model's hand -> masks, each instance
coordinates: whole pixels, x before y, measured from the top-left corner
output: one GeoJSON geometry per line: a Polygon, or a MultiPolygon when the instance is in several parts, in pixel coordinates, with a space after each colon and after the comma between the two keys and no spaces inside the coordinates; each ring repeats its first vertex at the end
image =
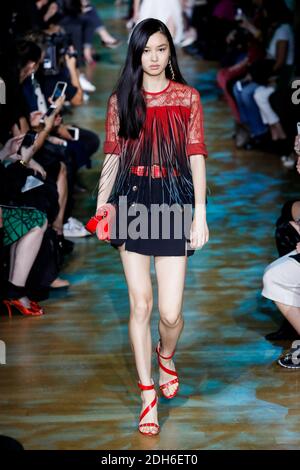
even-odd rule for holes
{"type": "Polygon", "coordinates": [[[299,253],[300,255],[300,242],[298,243],[297,243],[296,247],[297,253],[299,253]]]}
{"type": "Polygon", "coordinates": [[[208,242],[209,238],[209,232],[205,216],[201,217],[200,217],[195,216],[193,220],[191,227],[190,234],[190,245],[192,249],[200,249],[208,242]]]}
{"type": "MultiPolygon", "coordinates": [[[[115,216],[115,206],[109,203],[103,203],[105,204],[100,204],[97,206],[96,215],[99,216],[104,216],[106,212],[107,213],[106,218],[107,216],[107,222],[109,224],[109,228],[111,228],[110,226],[115,216]]],[[[102,238],[103,232],[103,223],[107,224],[106,223],[106,222],[102,221],[98,224],[96,231],[96,233],[99,239],[107,243],[111,243],[109,239],[104,239],[102,238]],[[100,224],[102,224],[102,228],[100,230],[100,224]]]]}

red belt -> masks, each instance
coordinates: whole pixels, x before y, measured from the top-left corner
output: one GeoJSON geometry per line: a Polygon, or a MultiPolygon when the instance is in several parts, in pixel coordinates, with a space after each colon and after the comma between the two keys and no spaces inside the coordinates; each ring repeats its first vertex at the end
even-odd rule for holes
{"type": "MultiPolygon", "coordinates": [[[[168,173],[168,171],[166,167],[161,167],[158,165],[152,165],[151,168],[151,177],[154,178],[158,178],[165,177],[168,173]]],[[[139,176],[148,176],[149,172],[149,167],[147,166],[135,166],[130,168],[131,173],[133,173],[139,176]]],[[[172,171],[172,175],[179,176],[179,175],[178,171],[174,168],[172,171]]]]}

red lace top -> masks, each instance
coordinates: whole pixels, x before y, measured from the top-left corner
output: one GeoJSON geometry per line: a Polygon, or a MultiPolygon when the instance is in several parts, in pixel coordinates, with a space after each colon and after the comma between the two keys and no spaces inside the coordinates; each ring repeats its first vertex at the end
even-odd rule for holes
{"type": "MultiPolygon", "coordinates": [[[[171,81],[170,80],[168,86],[160,92],[156,93],[143,91],[147,107],[145,126],[139,139],[144,140],[146,134],[154,130],[152,137],[153,147],[152,164],[158,163],[158,158],[159,138],[169,141],[173,139],[176,141],[184,139],[185,143],[187,156],[198,154],[204,155],[207,158],[207,150],[204,142],[203,115],[199,92],[195,89],[189,86],[171,81]],[[156,132],[156,125],[153,130],[154,121],[159,122],[161,132],[156,132]],[[179,117],[185,127],[179,127],[175,124],[179,117]]],[[[116,94],[109,98],[107,113],[106,124],[106,136],[104,144],[104,153],[121,155],[121,146],[124,145],[123,139],[118,138],[119,122],[116,94]]]]}
{"type": "MultiPolygon", "coordinates": [[[[175,82],[169,81],[168,86],[160,92],[155,93],[144,91],[144,96],[146,103],[146,116],[145,123],[138,139],[125,139],[118,136],[119,126],[119,120],[116,94],[112,95],[108,102],[106,125],[106,136],[104,144],[104,154],[118,155],[120,158],[118,171],[111,196],[110,202],[116,201],[117,197],[128,193],[132,179],[132,170],[148,170],[145,174],[149,176],[149,182],[141,181],[134,199],[138,201],[151,200],[151,178],[152,170],[158,170],[157,174],[163,175],[162,182],[167,190],[171,202],[182,203],[193,202],[194,192],[189,155],[202,155],[207,158],[207,150],[204,142],[203,115],[200,96],[197,90],[189,86],[175,82]]],[[[110,159],[107,159],[102,171],[111,172],[110,159]]]]}

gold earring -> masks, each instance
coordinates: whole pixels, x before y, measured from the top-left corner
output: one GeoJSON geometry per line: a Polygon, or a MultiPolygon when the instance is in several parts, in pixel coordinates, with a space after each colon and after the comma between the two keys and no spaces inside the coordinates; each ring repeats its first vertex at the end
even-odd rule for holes
{"type": "Polygon", "coordinates": [[[168,64],[170,69],[171,77],[171,78],[174,82],[175,78],[175,74],[172,66],[171,60],[169,60],[168,64]]]}

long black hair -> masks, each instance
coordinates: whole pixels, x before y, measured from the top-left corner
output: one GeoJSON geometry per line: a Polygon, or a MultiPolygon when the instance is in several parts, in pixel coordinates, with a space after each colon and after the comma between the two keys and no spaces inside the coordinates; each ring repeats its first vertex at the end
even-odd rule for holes
{"type": "MultiPolygon", "coordinates": [[[[117,97],[120,123],[119,136],[126,139],[130,138],[137,139],[144,124],[146,113],[146,104],[142,93],[143,71],[141,61],[141,57],[143,53],[150,36],[158,32],[166,36],[169,43],[170,51],[170,60],[175,77],[174,80],[179,83],[186,84],[186,82],[182,76],[179,68],[174,44],[170,33],[166,25],[158,19],[148,18],[137,24],[133,30],[130,38],[126,60],[121,74],[114,91],[117,97]]],[[[171,69],[167,66],[165,71],[167,78],[172,79],[171,69]]]]}

